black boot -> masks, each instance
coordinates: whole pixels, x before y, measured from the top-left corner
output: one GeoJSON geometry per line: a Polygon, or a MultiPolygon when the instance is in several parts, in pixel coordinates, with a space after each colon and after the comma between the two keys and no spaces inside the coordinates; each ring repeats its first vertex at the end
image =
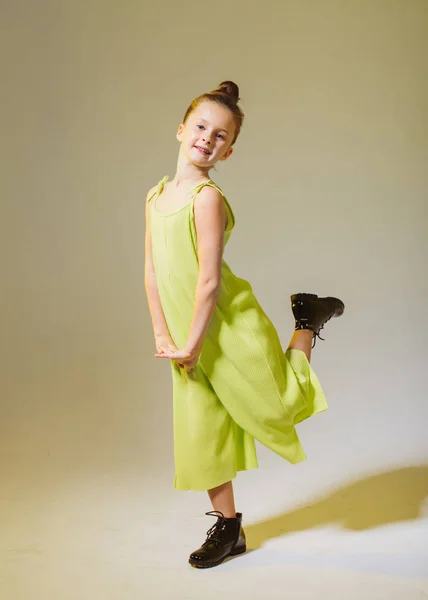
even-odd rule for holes
{"type": "Polygon", "coordinates": [[[241,525],[242,521],[242,513],[236,513],[236,518],[225,518],[222,512],[216,511],[212,511],[204,514],[208,515],[217,516],[217,521],[207,532],[207,538],[200,548],[190,555],[189,562],[192,566],[199,568],[207,568],[216,566],[222,562],[227,556],[232,556],[246,552],[246,540],[244,531],[241,525]]]}
{"type": "Polygon", "coordinates": [[[344,313],[344,303],[339,299],[332,297],[319,298],[316,294],[299,293],[291,296],[291,301],[293,313],[296,320],[295,326],[295,330],[308,329],[314,331],[312,349],[315,345],[316,337],[324,341],[318,333],[323,328],[325,323],[333,317],[338,317],[344,313]]]}

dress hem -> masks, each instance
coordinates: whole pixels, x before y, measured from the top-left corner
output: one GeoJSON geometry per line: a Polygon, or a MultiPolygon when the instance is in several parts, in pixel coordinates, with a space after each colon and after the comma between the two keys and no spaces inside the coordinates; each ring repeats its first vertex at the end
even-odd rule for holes
{"type": "Polygon", "coordinates": [[[235,479],[238,473],[242,471],[246,471],[255,469],[259,468],[259,464],[254,464],[247,467],[239,468],[231,472],[229,476],[223,475],[216,480],[208,486],[200,487],[201,486],[195,487],[177,485],[178,478],[175,474],[173,487],[179,491],[191,491],[200,492],[207,491],[235,479]]]}

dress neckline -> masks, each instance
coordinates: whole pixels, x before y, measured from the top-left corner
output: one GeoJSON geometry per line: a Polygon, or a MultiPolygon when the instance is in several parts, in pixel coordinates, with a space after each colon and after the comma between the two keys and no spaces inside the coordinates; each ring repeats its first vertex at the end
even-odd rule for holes
{"type": "MultiPolygon", "coordinates": [[[[165,184],[169,177],[167,175],[158,183],[159,187],[156,193],[155,198],[153,203],[153,209],[159,216],[164,217],[170,216],[180,212],[192,203],[194,199],[195,194],[193,194],[191,200],[181,207],[173,211],[165,213],[158,210],[156,204],[158,198],[164,190],[165,184]]],[[[198,184],[188,191],[191,192],[199,187],[204,185],[210,182],[215,183],[210,179],[202,182],[198,184]]]]}

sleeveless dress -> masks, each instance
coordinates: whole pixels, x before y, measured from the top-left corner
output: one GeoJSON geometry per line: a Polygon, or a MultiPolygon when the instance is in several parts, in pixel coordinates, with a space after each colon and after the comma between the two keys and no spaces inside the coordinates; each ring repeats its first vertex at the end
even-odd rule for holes
{"type": "MultiPolygon", "coordinates": [[[[214,312],[204,338],[201,353],[195,366],[189,373],[171,359],[173,402],[174,457],[175,465],[174,488],[181,490],[205,491],[233,479],[239,471],[258,467],[255,439],[293,464],[307,459],[294,426],[314,414],[328,409],[327,402],[319,381],[304,353],[295,349],[283,351],[276,329],[259,304],[249,282],[235,275],[223,258],[221,287],[214,312]]],[[[158,212],[155,204],[169,176],[165,176],[159,183],[154,194],[148,199],[153,261],[161,303],[170,334],[179,350],[186,345],[193,315],[198,273],[198,260],[195,223],[193,210],[195,199],[205,184],[216,188],[222,195],[228,217],[224,238],[225,247],[235,225],[235,216],[228,201],[219,187],[211,179],[194,187],[190,202],[180,209],[167,213],[158,212]]]]}

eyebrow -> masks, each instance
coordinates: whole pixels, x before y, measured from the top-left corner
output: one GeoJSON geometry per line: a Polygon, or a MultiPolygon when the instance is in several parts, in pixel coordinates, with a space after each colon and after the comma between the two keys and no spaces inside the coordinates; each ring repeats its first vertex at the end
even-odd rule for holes
{"type": "MultiPolygon", "coordinates": [[[[207,123],[209,122],[202,118],[197,119],[206,123],[207,123]]],[[[221,128],[218,130],[224,131],[228,134],[229,133],[226,129],[222,128],[221,128]]]]}

